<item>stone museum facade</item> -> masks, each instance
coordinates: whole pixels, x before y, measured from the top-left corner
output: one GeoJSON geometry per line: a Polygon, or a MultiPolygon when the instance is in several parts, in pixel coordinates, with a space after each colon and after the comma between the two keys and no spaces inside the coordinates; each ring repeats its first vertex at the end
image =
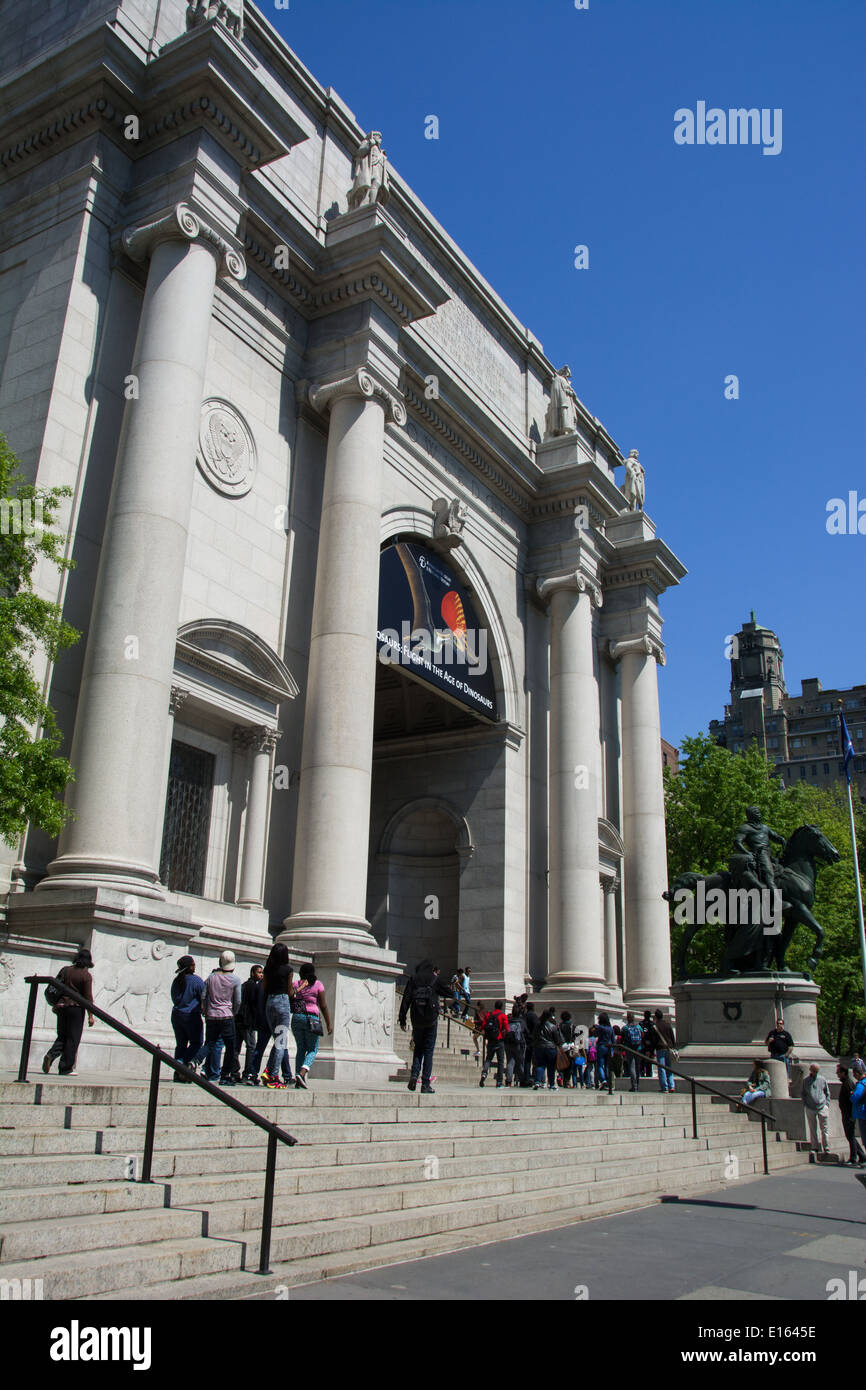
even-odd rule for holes
{"type": "MultiPolygon", "coordinates": [[[[54,972],[77,942],[93,951],[98,1004],[152,1037],[168,1040],[168,987],[180,954],[207,968],[230,946],[244,976],[280,933],[295,961],[314,957],[336,1020],[317,1069],[324,1074],[383,1079],[394,1066],[393,990],[405,966],[433,953],[445,969],[468,963],[480,998],[531,990],[578,1013],[671,1005],[657,666],[664,661],[659,596],[686,573],[644,510],[644,473],[635,451],[627,460],[556,367],[387,161],[387,139],[362,129],[338,94],[317,82],[254,6],[211,0],[88,0],[14,9],[3,0],[7,56],[1,144],[8,203],[0,237],[0,422],[30,481],[71,489],[62,519],[74,570],[40,570],[39,592],[58,600],[83,639],[43,676],[76,772],[67,797],[75,816],[55,844],[35,829],[6,856],[0,960],[3,1059],[13,1056],[24,1012],[24,974],[54,972]]],[[[84,1064],[111,1064],[116,1036],[98,1025],[85,1040],[84,1064]]]]}

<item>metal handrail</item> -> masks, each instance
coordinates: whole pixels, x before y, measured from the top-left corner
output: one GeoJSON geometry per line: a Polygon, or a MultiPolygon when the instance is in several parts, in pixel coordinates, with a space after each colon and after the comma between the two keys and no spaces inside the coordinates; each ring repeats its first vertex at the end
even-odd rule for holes
{"type": "Polygon", "coordinates": [[[291,1147],[299,1143],[296,1138],[222,1090],[97,1006],[59,978],[35,975],[24,979],[30,987],[17,1082],[26,1082],[38,990],[41,984],[51,984],[68,996],[77,1004],[151,1055],[152,1060],[142,1165],[141,1182],[152,1182],[152,1163],[161,1065],[166,1065],[266,1132],[268,1136],[264,1201],[258,1274],[267,1275],[273,1273],[269,1267],[272,1226],[277,1140],[291,1147]]]}
{"type": "MultiPolygon", "coordinates": [[[[769,1174],[767,1139],[767,1123],[772,1124],[775,1128],[777,1121],[771,1114],[753,1105],[747,1105],[737,1097],[732,1097],[700,1080],[690,1077],[671,1066],[666,1066],[662,1069],[684,1081],[688,1082],[691,1088],[693,1138],[699,1138],[698,1129],[696,1086],[701,1089],[744,1111],[749,1115],[758,1115],[761,1119],[763,1163],[765,1176],[769,1174]]],[[[615,1047],[645,1061],[647,1055],[617,1040],[612,1046],[611,1051],[615,1047]]]]}
{"type": "MultiPolygon", "coordinates": [[[[449,1000],[443,997],[441,1001],[441,1015],[444,1019],[446,1024],[446,1036],[445,1045],[449,1047],[451,1043],[450,1034],[451,1024],[459,1025],[474,1036],[476,1032],[475,1025],[456,1017],[451,1011],[451,1005],[456,999],[449,1000]]],[[[395,993],[402,998],[404,991],[397,988],[395,993]]]]}

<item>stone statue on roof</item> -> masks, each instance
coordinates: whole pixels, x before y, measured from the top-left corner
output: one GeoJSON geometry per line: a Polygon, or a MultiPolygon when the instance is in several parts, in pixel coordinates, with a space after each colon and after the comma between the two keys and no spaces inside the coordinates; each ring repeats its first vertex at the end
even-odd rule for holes
{"type": "Polygon", "coordinates": [[[551,384],[550,399],[546,415],[544,440],[575,433],[577,428],[577,399],[571,384],[571,375],[569,365],[564,365],[555,375],[551,384]]]}
{"type": "Polygon", "coordinates": [[[389,180],[386,154],[382,147],[382,133],[377,131],[373,131],[362,140],[355,157],[353,165],[353,183],[348,195],[349,210],[354,210],[366,205],[386,204],[389,194],[389,180]]]}

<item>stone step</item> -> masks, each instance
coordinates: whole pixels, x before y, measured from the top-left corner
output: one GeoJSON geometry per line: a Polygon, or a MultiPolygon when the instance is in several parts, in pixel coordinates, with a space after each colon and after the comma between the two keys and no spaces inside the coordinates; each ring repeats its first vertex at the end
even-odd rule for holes
{"type": "Polygon", "coordinates": [[[244,1247],[230,1241],[199,1237],[166,1240],[114,1248],[53,1255],[47,1260],[21,1260],[3,1265],[3,1277],[9,1279],[42,1277],[45,1300],[88,1299],[103,1293],[127,1294],[129,1298],[138,1298],[140,1288],[158,1282],[173,1282],[215,1272],[240,1269],[244,1261],[244,1247]]]}
{"type": "Polygon", "coordinates": [[[0,1222],[55,1220],[76,1216],[92,1216],[107,1213],[142,1209],[161,1208],[166,1205],[166,1191],[163,1184],[104,1182],[58,1183],[23,1188],[7,1187],[0,1194],[0,1222]]]}
{"type": "Polygon", "coordinates": [[[99,1215],[80,1215],[65,1217],[62,1221],[46,1220],[13,1222],[5,1226],[0,1241],[0,1267],[12,1262],[28,1259],[34,1260],[79,1252],[111,1249],[121,1246],[135,1246],[204,1235],[202,1213],[190,1210],[162,1208],[158,1210],[146,1209],[99,1215]]]}

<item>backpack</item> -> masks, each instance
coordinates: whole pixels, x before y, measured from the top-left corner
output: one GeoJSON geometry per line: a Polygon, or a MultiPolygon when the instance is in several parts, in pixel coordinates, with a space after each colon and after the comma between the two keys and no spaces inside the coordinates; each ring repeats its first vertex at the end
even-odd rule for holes
{"type": "Polygon", "coordinates": [[[428,983],[414,986],[411,1004],[422,1012],[430,1011],[435,1005],[435,994],[433,986],[428,983]]]}
{"type": "Polygon", "coordinates": [[[643,1039],[643,1031],[640,1025],[636,1023],[632,1023],[625,1026],[622,1030],[622,1037],[626,1045],[636,1051],[640,1050],[643,1039]]]}
{"type": "MultiPolygon", "coordinates": [[[[65,997],[62,991],[58,989],[54,983],[49,983],[46,987],[44,993],[44,997],[49,1006],[54,1010],[59,1002],[65,997]]],[[[62,981],[66,981],[66,968],[63,967],[56,978],[62,981]]]]}
{"type": "Polygon", "coordinates": [[[524,1042],[525,1032],[523,1017],[518,1016],[510,1018],[508,1040],[513,1043],[519,1045],[524,1042]]]}
{"type": "Polygon", "coordinates": [[[500,1020],[501,1016],[497,1013],[491,1012],[486,1021],[484,1027],[484,1038],[489,1042],[495,1042],[499,1040],[500,1036],[500,1020]]]}
{"type": "Polygon", "coordinates": [[[587,1051],[588,1060],[594,1063],[597,1059],[597,1046],[596,1041],[594,1038],[590,1040],[587,1051]]]}

